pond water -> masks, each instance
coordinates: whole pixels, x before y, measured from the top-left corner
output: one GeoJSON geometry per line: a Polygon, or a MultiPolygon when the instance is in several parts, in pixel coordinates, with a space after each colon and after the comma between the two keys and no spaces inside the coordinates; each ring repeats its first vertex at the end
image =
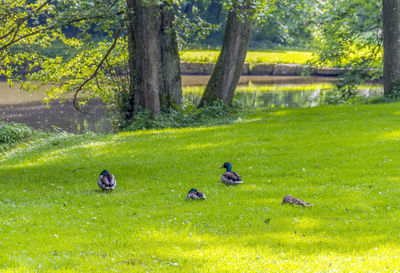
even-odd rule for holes
{"type": "MultiPolygon", "coordinates": [[[[312,107],[316,105],[320,94],[323,90],[321,86],[309,85],[301,84],[303,85],[252,85],[251,88],[240,86],[237,89],[235,93],[234,100],[241,105],[252,108],[266,108],[283,107],[281,108],[290,107],[296,108],[303,107],[312,107]]],[[[195,104],[199,103],[205,87],[201,87],[203,88],[184,93],[184,100],[189,100],[195,104]]]]}
{"type": "MultiPolygon", "coordinates": [[[[74,109],[70,100],[62,103],[55,101],[49,107],[41,102],[44,97],[44,93],[28,93],[21,90],[18,86],[10,87],[4,82],[0,82],[0,120],[4,121],[13,122],[24,123],[37,129],[54,131],[56,128],[70,132],[77,133],[81,133],[87,130],[95,132],[108,132],[113,130],[112,125],[106,114],[106,109],[104,104],[99,100],[92,100],[87,103],[85,114],[79,112],[74,109]]],[[[277,107],[311,107],[315,105],[319,95],[322,90],[334,82],[337,78],[323,77],[314,77],[288,76],[284,77],[270,76],[245,76],[240,79],[239,86],[235,94],[235,98],[243,105],[251,107],[264,107],[268,108],[277,107]]],[[[184,99],[193,101],[194,103],[198,102],[208,80],[209,76],[183,76],[182,81],[184,93],[184,99]]]]}

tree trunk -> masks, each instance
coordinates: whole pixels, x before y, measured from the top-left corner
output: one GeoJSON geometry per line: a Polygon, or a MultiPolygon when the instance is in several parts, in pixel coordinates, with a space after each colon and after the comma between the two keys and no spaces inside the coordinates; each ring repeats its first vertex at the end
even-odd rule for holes
{"type": "Polygon", "coordinates": [[[135,38],[133,34],[134,30],[134,8],[132,0],[127,0],[127,18],[128,18],[127,22],[128,50],[128,63],[129,83],[128,90],[127,94],[123,94],[123,96],[120,100],[119,104],[121,114],[124,121],[131,121],[135,113],[136,106],[135,101],[135,94],[137,78],[135,66],[136,62],[135,55],[135,38]]]}
{"type": "Polygon", "coordinates": [[[229,12],[221,52],[200,103],[200,106],[211,105],[218,99],[223,100],[226,104],[231,104],[232,102],[237,83],[240,77],[245,59],[250,38],[252,25],[251,24],[250,16],[245,14],[251,13],[250,0],[246,0],[242,6],[234,6],[232,10],[229,12]],[[241,14],[242,20],[237,16],[241,14]]]}
{"type": "Polygon", "coordinates": [[[132,118],[137,111],[142,110],[150,110],[153,116],[160,114],[161,109],[175,106],[179,104],[181,100],[181,83],[179,61],[179,56],[175,31],[173,28],[173,20],[174,16],[172,6],[167,1],[163,1],[161,5],[157,5],[156,1],[126,0],[128,9],[127,15],[128,19],[131,23],[128,27],[128,42],[130,78],[128,102],[135,104],[129,109],[135,112],[125,116],[132,118]]]}
{"type": "Polygon", "coordinates": [[[383,46],[384,50],[383,65],[383,70],[384,94],[389,95],[393,93],[394,89],[400,89],[400,0],[383,0],[382,16],[383,26],[383,46]]]}
{"type": "Polygon", "coordinates": [[[173,6],[164,1],[161,10],[161,18],[162,26],[160,34],[159,33],[162,60],[161,67],[162,72],[161,95],[161,105],[163,109],[172,108],[177,108],[182,99],[182,91],[181,80],[180,63],[178,45],[175,31],[173,27],[174,13],[173,6]]]}

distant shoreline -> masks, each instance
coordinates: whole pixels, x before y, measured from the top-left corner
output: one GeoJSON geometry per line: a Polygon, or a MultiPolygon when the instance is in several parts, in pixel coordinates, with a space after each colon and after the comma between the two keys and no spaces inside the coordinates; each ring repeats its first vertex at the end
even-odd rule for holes
{"type": "MultiPolygon", "coordinates": [[[[302,76],[300,75],[311,76],[336,77],[342,75],[346,72],[346,68],[337,68],[331,67],[319,68],[307,66],[308,65],[279,63],[278,64],[266,63],[259,63],[252,66],[248,63],[243,64],[242,75],[261,76],[302,76]]],[[[215,67],[215,63],[201,63],[181,62],[180,67],[182,75],[210,75],[215,67]]]]}

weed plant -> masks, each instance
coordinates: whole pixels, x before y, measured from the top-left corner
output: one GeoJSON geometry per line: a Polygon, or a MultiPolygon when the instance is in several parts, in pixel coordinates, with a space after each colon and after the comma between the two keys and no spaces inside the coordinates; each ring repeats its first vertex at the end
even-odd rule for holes
{"type": "Polygon", "coordinates": [[[128,131],[132,131],[144,129],[153,129],[191,127],[206,125],[208,126],[213,125],[226,123],[235,119],[236,115],[240,110],[240,106],[236,104],[232,106],[228,106],[222,101],[216,101],[213,105],[200,108],[195,105],[193,101],[187,100],[179,108],[179,110],[169,109],[163,112],[157,117],[153,118],[150,111],[140,111],[136,116],[134,121],[130,124],[123,126],[123,130],[128,131]]]}
{"type": "Polygon", "coordinates": [[[11,147],[17,142],[34,136],[35,135],[39,134],[40,133],[36,132],[30,127],[23,124],[15,123],[14,122],[8,123],[1,121],[0,124],[0,152],[1,152],[11,147]]]}

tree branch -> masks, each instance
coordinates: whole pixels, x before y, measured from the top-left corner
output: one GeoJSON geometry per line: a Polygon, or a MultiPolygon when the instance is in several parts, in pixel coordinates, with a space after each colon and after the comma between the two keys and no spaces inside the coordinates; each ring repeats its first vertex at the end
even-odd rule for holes
{"type": "Polygon", "coordinates": [[[1,35],[0,40],[4,39],[12,33],[15,32],[14,39],[16,35],[16,34],[23,23],[28,21],[33,15],[37,15],[48,3],[52,1],[53,0],[47,0],[40,6],[36,9],[36,11],[22,18],[16,19],[16,26],[13,28],[8,32],[2,36],[1,35]]]}
{"type": "MultiPolygon", "coordinates": [[[[39,33],[42,32],[48,31],[54,29],[58,27],[63,27],[75,22],[78,22],[86,20],[95,19],[99,19],[103,18],[104,19],[105,17],[99,15],[97,16],[85,17],[72,19],[62,23],[62,24],[58,26],[56,25],[52,25],[32,32],[19,37],[17,39],[15,38],[18,32],[17,30],[14,34],[14,37],[6,44],[0,47],[0,51],[1,51],[23,39],[30,37],[39,33]]],[[[125,13],[124,11],[120,11],[114,14],[117,16],[125,13]]]]}
{"type": "Polygon", "coordinates": [[[123,24],[118,30],[115,35],[114,40],[111,46],[98,64],[95,70],[90,77],[83,81],[79,87],[75,90],[73,101],[73,105],[76,110],[82,113],[84,113],[80,108],[77,102],[77,96],[84,86],[95,77],[98,73],[103,64],[106,60],[116,45],[118,39],[123,27],[123,24]]]}

